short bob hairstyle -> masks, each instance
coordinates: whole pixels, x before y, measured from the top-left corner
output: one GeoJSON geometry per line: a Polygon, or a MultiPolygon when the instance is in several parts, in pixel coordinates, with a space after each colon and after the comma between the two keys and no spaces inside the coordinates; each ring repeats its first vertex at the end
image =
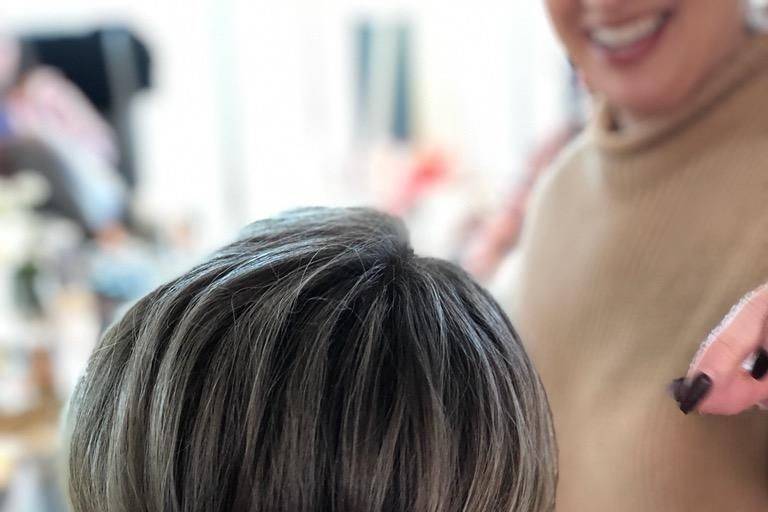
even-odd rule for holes
{"type": "Polygon", "coordinates": [[[242,239],[216,252],[211,259],[144,297],[103,335],[70,402],[67,477],[70,501],[75,512],[273,512],[422,512],[539,512],[553,509],[556,478],[555,446],[547,400],[540,381],[512,326],[493,299],[460,269],[444,261],[414,256],[401,221],[368,209],[302,209],[251,225],[242,239]]]}

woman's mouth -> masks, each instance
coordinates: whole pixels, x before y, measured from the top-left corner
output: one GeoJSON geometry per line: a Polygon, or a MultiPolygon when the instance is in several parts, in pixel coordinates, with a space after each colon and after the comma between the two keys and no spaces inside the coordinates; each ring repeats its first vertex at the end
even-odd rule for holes
{"type": "Polygon", "coordinates": [[[587,33],[590,40],[599,53],[613,64],[621,65],[634,64],[650,53],[655,44],[659,40],[671,17],[671,13],[665,12],[656,14],[648,15],[618,24],[602,25],[597,25],[588,29],[587,33]]]}

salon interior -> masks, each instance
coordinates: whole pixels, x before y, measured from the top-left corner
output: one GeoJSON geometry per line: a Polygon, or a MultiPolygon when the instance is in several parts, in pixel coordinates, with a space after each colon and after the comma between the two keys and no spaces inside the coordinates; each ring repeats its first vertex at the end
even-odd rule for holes
{"type": "Polygon", "coordinates": [[[474,2],[436,2],[425,0],[192,0],[186,1],[110,0],[4,0],[0,6],[0,512],[63,512],[67,510],[60,474],[63,417],[69,397],[101,333],[137,299],[190,267],[233,238],[251,221],[302,206],[370,205],[405,219],[416,251],[458,262],[482,283],[491,283],[517,245],[531,189],[563,148],[582,132],[589,110],[586,87],[556,38],[542,1],[481,0],[474,2]]]}
{"type": "Polygon", "coordinates": [[[366,0],[149,2],[142,0],[8,0],[0,8],[0,314],[0,509],[4,512],[60,512],[66,509],[56,467],[61,458],[59,417],[100,333],[134,300],[191,266],[254,220],[305,205],[372,205],[405,218],[418,251],[465,263],[481,276],[490,276],[516,238],[529,183],[580,125],[580,89],[536,2],[487,1],[446,6],[430,2],[371,2],[366,0]]]}

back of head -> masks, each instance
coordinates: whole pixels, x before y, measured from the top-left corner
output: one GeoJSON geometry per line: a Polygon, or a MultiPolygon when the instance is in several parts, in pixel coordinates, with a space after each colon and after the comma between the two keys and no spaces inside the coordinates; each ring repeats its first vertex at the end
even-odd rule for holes
{"type": "Polygon", "coordinates": [[[553,507],[555,476],[554,444],[546,398],[536,374],[511,325],[490,296],[453,264],[413,255],[401,222],[367,209],[305,209],[253,224],[241,240],[222,249],[208,261],[146,296],[103,336],[71,402],[68,476],[70,497],[75,512],[278,511],[398,511],[539,512],[553,507]]]}

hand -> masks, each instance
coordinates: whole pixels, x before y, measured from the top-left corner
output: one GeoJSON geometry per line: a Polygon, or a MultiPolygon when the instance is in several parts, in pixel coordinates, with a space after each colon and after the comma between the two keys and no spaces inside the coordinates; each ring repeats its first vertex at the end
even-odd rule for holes
{"type": "Polygon", "coordinates": [[[685,415],[694,410],[707,414],[734,415],[755,406],[765,407],[768,403],[768,352],[768,326],[768,285],[764,285],[743,298],[708,337],[695,357],[685,378],[673,381],[670,389],[685,415]]]}

